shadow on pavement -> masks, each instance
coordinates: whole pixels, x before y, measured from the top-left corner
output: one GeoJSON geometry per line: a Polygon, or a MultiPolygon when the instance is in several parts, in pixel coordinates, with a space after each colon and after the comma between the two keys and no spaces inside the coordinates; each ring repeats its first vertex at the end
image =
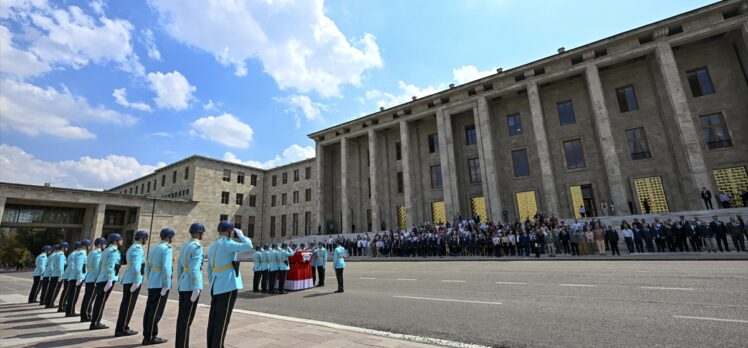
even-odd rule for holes
{"type": "Polygon", "coordinates": [[[303,296],[305,297],[303,298],[310,298],[322,296],[333,295],[337,293],[330,291],[332,292],[319,293],[315,293],[303,296]]]}

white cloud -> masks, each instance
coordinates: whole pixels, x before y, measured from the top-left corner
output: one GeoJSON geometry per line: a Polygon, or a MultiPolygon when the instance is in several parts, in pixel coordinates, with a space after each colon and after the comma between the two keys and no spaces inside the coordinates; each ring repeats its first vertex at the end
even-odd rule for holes
{"type": "Polygon", "coordinates": [[[469,82],[491,75],[495,73],[495,69],[484,71],[479,71],[477,67],[473,65],[466,65],[459,68],[453,70],[453,79],[459,84],[463,84],[469,82]]]}
{"type": "Polygon", "coordinates": [[[149,73],[147,77],[150,83],[150,88],[156,93],[157,97],[153,99],[159,108],[164,108],[178,110],[188,109],[193,98],[192,93],[196,91],[196,87],[189,84],[188,80],[178,71],[174,71],[166,74],[159,72],[153,73],[149,73]]]}
{"type": "Polygon", "coordinates": [[[0,25],[0,63],[0,71],[22,78],[33,76],[52,70],[50,66],[33,53],[16,48],[12,39],[13,36],[9,29],[4,26],[0,25]]]}
{"type": "Polygon", "coordinates": [[[56,162],[43,161],[15,146],[0,144],[0,181],[39,185],[50,182],[53,186],[92,189],[99,189],[110,188],[150,173],[158,168],[163,167],[166,163],[160,162],[155,165],[140,164],[134,157],[115,155],[109,155],[103,158],[95,158],[88,156],[84,156],[77,160],[67,160],[56,162]]]}
{"type": "Polygon", "coordinates": [[[95,13],[99,15],[103,15],[106,4],[103,0],[93,0],[89,2],[89,6],[94,12],[95,13]]]}
{"type": "Polygon", "coordinates": [[[146,48],[148,56],[153,59],[160,61],[161,59],[161,55],[155,43],[155,39],[153,33],[150,29],[141,30],[141,37],[140,39],[146,48]]]}
{"type": "Polygon", "coordinates": [[[308,96],[302,95],[292,95],[285,97],[277,97],[273,99],[289,106],[289,108],[285,111],[291,113],[295,116],[296,127],[299,128],[301,121],[301,113],[307,121],[322,121],[323,119],[321,112],[327,109],[327,106],[321,103],[313,102],[308,96]]]}
{"type": "Polygon", "coordinates": [[[284,150],[281,155],[277,155],[272,159],[264,162],[254,161],[243,161],[236,157],[236,155],[230,152],[224,153],[223,160],[246,165],[264,169],[269,169],[290,163],[300,161],[306,159],[315,157],[315,148],[311,146],[303,147],[297,144],[293,144],[284,150]]]}
{"type": "Polygon", "coordinates": [[[365,96],[367,100],[376,102],[378,107],[383,107],[387,108],[399,105],[411,101],[413,96],[419,98],[436,93],[445,89],[446,88],[443,83],[435,87],[430,85],[424,88],[419,87],[412,84],[408,84],[402,81],[398,81],[398,87],[400,90],[400,94],[396,94],[380,91],[375,89],[373,90],[366,91],[365,96]]]}
{"type": "Polygon", "coordinates": [[[246,59],[256,58],[262,63],[265,72],[272,76],[281,89],[293,88],[305,93],[313,90],[325,97],[340,96],[340,88],[342,84],[360,85],[363,74],[366,70],[382,66],[382,60],[374,36],[366,33],[359,39],[346,37],[331,19],[325,15],[323,0],[305,1],[271,1],[263,0],[241,1],[236,0],[212,1],[151,0],[150,4],[159,12],[161,23],[172,37],[187,45],[213,54],[221,64],[234,66],[236,75],[243,76],[247,74],[246,59]]]}
{"type": "Polygon", "coordinates": [[[173,136],[172,134],[167,132],[159,131],[160,132],[155,132],[150,134],[150,136],[160,137],[169,138],[173,138],[173,136]]]}
{"type": "Polygon", "coordinates": [[[219,111],[219,108],[223,106],[223,103],[219,102],[215,102],[210,99],[207,103],[202,105],[202,106],[205,111],[214,112],[219,111]]]}
{"type": "Polygon", "coordinates": [[[130,102],[127,100],[126,89],[124,88],[120,88],[114,90],[112,94],[115,99],[115,102],[118,104],[128,108],[132,108],[137,110],[151,112],[152,108],[148,104],[141,102],[130,102]]]}
{"type": "Polygon", "coordinates": [[[253,130],[249,125],[244,123],[233,115],[225,113],[219,116],[209,116],[198,119],[191,124],[190,134],[196,136],[222,144],[229,147],[238,148],[248,148],[253,138],[253,130]]]}
{"type": "Polygon", "coordinates": [[[136,121],[135,117],[108,109],[103,106],[93,106],[83,97],[73,95],[70,91],[65,88],[58,90],[51,87],[43,88],[28,83],[2,79],[0,83],[0,116],[2,120],[0,127],[14,129],[31,136],[46,134],[63,138],[78,139],[89,139],[97,137],[92,132],[76,124],[91,122],[107,123],[124,126],[132,125],[136,121]]]}

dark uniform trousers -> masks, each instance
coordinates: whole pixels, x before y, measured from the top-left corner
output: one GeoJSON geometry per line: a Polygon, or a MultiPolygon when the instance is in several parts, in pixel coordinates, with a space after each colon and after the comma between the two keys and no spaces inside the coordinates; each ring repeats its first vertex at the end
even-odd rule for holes
{"type": "Polygon", "coordinates": [[[57,312],[64,312],[65,310],[65,306],[68,298],[67,298],[69,291],[69,281],[65,279],[61,279],[57,282],[62,283],[62,291],[58,305],[58,309],[57,312]]]}
{"type": "Polygon", "coordinates": [[[316,274],[319,279],[318,287],[322,287],[324,286],[325,276],[325,267],[323,266],[316,266],[316,274]]]}
{"type": "Polygon", "coordinates": [[[39,305],[45,305],[46,301],[46,296],[49,285],[49,283],[50,277],[45,277],[41,279],[40,287],[41,291],[41,292],[39,300],[39,305]]]}
{"type": "Polygon", "coordinates": [[[95,295],[95,290],[96,284],[93,282],[85,283],[85,287],[83,299],[81,305],[80,311],[81,319],[84,319],[90,321],[92,316],[92,307],[95,295]]]}
{"type": "Polygon", "coordinates": [[[189,347],[189,343],[190,327],[193,321],[196,311],[199,299],[199,297],[193,302],[191,301],[192,291],[179,291],[179,309],[178,311],[175,344],[176,347],[189,347]]]}
{"type": "Polygon", "coordinates": [[[161,296],[161,288],[148,288],[148,296],[143,321],[143,336],[147,339],[152,339],[158,335],[158,324],[163,315],[165,307],[168,301],[169,291],[168,289],[165,295],[161,296]]]}
{"type": "Polygon", "coordinates": [[[233,290],[233,291],[216,295],[212,295],[208,321],[207,328],[207,348],[223,348],[226,333],[237,296],[237,290],[233,290]]]}
{"type": "Polygon", "coordinates": [[[268,281],[268,290],[269,292],[273,292],[275,289],[276,278],[278,271],[269,271],[268,274],[269,274],[268,281]]]}
{"type": "Polygon", "coordinates": [[[33,284],[29,294],[28,303],[34,303],[36,302],[36,298],[40,289],[39,285],[40,285],[41,276],[34,276],[33,279],[33,284]]]}
{"type": "Polygon", "coordinates": [[[267,292],[268,288],[269,271],[267,270],[263,270],[265,271],[261,271],[261,291],[263,292],[267,292]]]}
{"type": "Polygon", "coordinates": [[[49,287],[46,295],[45,304],[45,308],[54,308],[54,302],[60,290],[60,286],[59,277],[51,277],[49,283],[49,287]]]}
{"type": "Polygon", "coordinates": [[[104,308],[114,286],[107,291],[104,290],[107,282],[99,282],[95,284],[95,299],[92,311],[91,322],[91,327],[100,324],[103,314],[104,308]]]}
{"type": "Polygon", "coordinates": [[[339,291],[343,291],[344,290],[344,286],[343,275],[344,268],[335,268],[336,280],[337,280],[338,288],[337,290],[339,291]]]}
{"type": "Polygon", "coordinates": [[[253,290],[254,292],[258,292],[260,288],[260,284],[262,280],[262,271],[257,271],[253,273],[253,290]]]}
{"type": "Polygon", "coordinates": [[[282,271],[278,271],[278,291],[281,292],[285,291],[285,284],[287,276],[288,271],[284,271],[286,270],[282,271]]]}
{"type": "Polygon", "coordinates": [[[115,329],[115,333],[122,333],[129,329],[129,325],[133,312],[135,306],[137,302],[138,297],[141,287],[134,291],[136,292],[131,292],[132,283],[130,284],[123,284],[123,295],[119,310],[117,323],[115,329]]]}
{"type": "Polygon", "coordinates": [[[75,280],[68,280],[68,290],[65,311],[66,315],[70,315],[74,314],[80,291],[82,285],[76,285],[77,281],[75,280]]]}

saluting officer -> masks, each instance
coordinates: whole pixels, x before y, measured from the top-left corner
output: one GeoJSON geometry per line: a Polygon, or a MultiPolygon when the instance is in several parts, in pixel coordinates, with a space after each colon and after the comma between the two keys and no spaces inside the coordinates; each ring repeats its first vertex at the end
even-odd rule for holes
{"type": "Polygon", "coordinates": [[[233,221],[221,221],[217,228],[219,236],[211,245],[208,251],[208,263],[207,270],[211,285],[211,304],[207,328],[207,347],[223,347],[225,336],[233,308],[236,300],[237,290],[243,288],[237,257],[238,252],[247,252],[253,249],[251,240],[243,235],[242,231],[234,228],[233,221]],[[232,234],[239,238],[239,242],[232,240],[232,234]]]}
{"type": "Polygon", "coordinates": [[[80,245],[71,259],[70,270],[70,274],[68,282],[68,291],[65,310],[66,317],[72,317],[82,315],[75,312],[75,308],[78,298],[81,286],[86,276],[87,251],[89,251],[91,244],[90,240],[86,239],[80,241],[80,245]]]}
{"type": "Polygon", "coordinates": [[[100,264],[102,252],[107,244],[105,239],[101,237],[97,237],[94,241],[94,247],[92,251],[88,253],[86,264],[86,270],[84,295],[80,310],[81,322],[87,322],[91,321],[92,307],[95,294],[95,287],[100,268],[100,264]]]}
{"type": "Polygon", "coordinates": [[[147,241],[149,237],[148,231],[137,231],[134,235],[134,242],[128,249],[126,255],[127,266],[122,280],[123,288],[123,295],[119,310],[118,318],[115,330],[115,337],[136,335],[138,332],[130,329],[129,325],[138,297],[143,279],[145,264],[145,258],[143,246],[147,241]]]}
{"type": "Polygon", "coordinates": [[[36,300],[40,290],[40,285],[42,276],[46,268],[47,262],[47,253],[50,248],[48,245],[44,245],[40,254],[36,257],[35,262],[35,268],[32,274],[33,276],[33,284],[29,295],[28,302],[29,304],[38,302],[36,300]]]}
{"type": "Polygon", "coordinates": [[[148,260],[146,264],[146,272],[148,276],[148,297],[143,319],[144,337],[142,344],[147,345],[159,344],[167,342],[167,339],[158,337],[158,324],[163,314],[167,302],[172,280],[172,264],[173,250],[171,245],[175,232],[170,228],[165,228],[160,231],[161,242],[154,248],[154,252],[148,256],[148,260]]]}
{"type": "Polygon", "coordinates": [[[256,246],[255,251],[253,255],[253,292],[258,293],[260,290],[260,285],[262,278],[263,258],[263,252],[260,246],[256,246]]]}
{"type": "Polygon", "coordinates": [[[344,291],[343,273],[345,266],[344,255],[345,257],[345,250],[342,246],[341,241],[336,242],[336,247],[333,254],[333,266],[335,270],[336,277],[338,288],[335,292],[338,293],[343,293],[344,291]]]}
{"type": "Polygon", "coordinates": [[[39,305],[45,306],[46,302],[46,298],[48,291],[50,287],[49,285],[50,281],[52,264],[52,254],[57,247],[57,244],[52,246],[48,246],[49,248],[46,254],[47,258],[47,262],[42,274],[41,287],[41,292],[39,301],[39,305]]]}
{"type": "Polygon", "coordinates": [[[119,270],[121,263],[121,253],[119,249],[122,245],[123,239],[121,235],[116,233],[111,233],[107,238],[109,246],[102,251],[99,266],[98,275],[96,279],[95,300],[89,330],[107,329],[109,327],[100,323],[106,303],[113,287],[114,283],[118,281],[119,270]]]}
{"type": "Polygon", "coordinates": [[[45,308],[55,308],[54,302],[59,293],[61,284],[61,278],[65,269],[65,265],[66,261],[64,253],[70,245],[66,242],[58,244],[56,250],[51,256],[50,262],[52,263],[49,287],[45,302],[45,308]]]}
{"type": "Polygon", "coordinates": [[[325,247],[323,242],[319,242],[314,252],[313,257],[314,257],[313,262],[314,269],[313,270],[313,275],[319,279],[317,287],[324,287],[325,275],[325,268],[328,256],[328,252],[325,247]]]}
{"type": "Polygon", "coordinates": [[[286,243],[282,243],[281,247],[278,251],[278,256],[279,266],[278,275],[279,287],[278,285],[279,294],[286,294],[285,285],[287,274],[290,269],[288,258],[294,255],[294,251],[286,243]]]}
{"type": "Polygon", "coordinates": [[[177,319],[177,328],[175,342],[175,347],[189,347],[189,342],[190,328],[196,312],[198,299],[203,287],[202,262],[203,264],[203,249],[201,243],[202,238],[205,231],[203,224],[195,223],[190,226],[189,232],[192,238],[189,242],[185,243],[180,250],[177,271],[179,299],[179,309],[177,319]]]}
{"type": "Polygon", "coordinates": [[[277,272],[279,268],[277,248],[278,248],[277,244],[273,243],[270,248],[267,254],[268,262],[268,294],[275,294],[277,272]]]}
{"type": "Polygon", "coordinates": [[[268,292],[269,264],[268,257],[268,246],[263,244],[262,248],[262,252],[260,256],[261,258],[261,263],[262,263],[260,272],[261,274],[261,292],[264,293],[268,292]]]}

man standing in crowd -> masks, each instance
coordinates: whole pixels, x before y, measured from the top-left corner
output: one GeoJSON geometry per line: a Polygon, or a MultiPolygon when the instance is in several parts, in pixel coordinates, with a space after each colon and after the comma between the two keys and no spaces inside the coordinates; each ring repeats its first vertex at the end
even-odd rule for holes
{"type": "Polygon", "coordinates": [[[335,292],[338,293],[344,293],[344,287],[343,272],[345,267],[345,263],[344,259],[345,255],[345,250],[342,246],[341,241],[336,241],[336,247],[333,254],[333,266],[335,270],[336,277],[338,288],[335,292]]]}
{"type": "Polygon", "coordinates": [[[147,296],[147,300],[143,320],[143,337],[142,345],[151,345],[165,343],[168,339],[158,337],[158,324],[163,314],[171,287],[173,270],[173,250],[171,245],[175,232],[170,228],[165,228],[160,231],[161,242],[154,248],[154,252],[148,256],[146,264],[146,274],[148,275],[147,296]]]}
{"type": "Polygon", "coordinates": [[[59,293],[61,284],[61,278],[63,274],[66,260],[65,257],[64,252],[68,249],[69,245],[67,242],[58,243],[56,250],[51,255],[49,259],[51,266],[49,286],[45,301],[45,308],[54,308],[54,302],[59,293]]]}
{"type": "Polygon", "coordinates": [[[738,222],[735,217],[730,217],[730,222],[727,227],[727,229],[730,235],[737,252],[746,251],[744,242],[743,237],[743,228],[738,222]]]}
{"type": "Polygon", "coordinates": [[[81,306],[80,312],[81,318],[81,322],[87,322],[91,321],[92,313],[92,307],[94,299],[96,280],[99,274],[101,257],[102,252],[106,246],[106,239],[99,237],[94,240],[94,249],[88,254],[86,262],[86,270],[84,295],[81,306]]]}
{"type": "Polygon", "coordinates": [[[46,268],[47,262],[47,254],[50,249],[50,246],[46,245],[42,247],[42,252],[36,257],[35,262],[35,268],[32,274],[33,278],[33,284],[29,295],[28,302],[29,304],[37,302],[36,298],[39,292],[41,280],[43,274],[46,268]]]}
{"type": "Polygon", "coordinates": [[[314,276],[318,279],[317,287],[324,287],[325,275],[325,268],[328,256],[328,252],[323,243],[324,242],[319,242],[313,256],[314,263],[313,264],[314,267],[313,272],[314,276]]]}
{"type": "Polygon", "coordinates": [[[134,235],[134,242],[128,249],[126,255],[127,267],[124,274],[122,282],[123,288],[122,300],[120,305],[117,323],[115,329],[115,337],[136,335],[138,332],[130,329],[129,325],[133,312],[135,306],[139,297],[140,287],[142,283],[145,265],[145,257],[143,249],[143,245],[147,242],[149,235],[147,231],[137,231],[134,235]]]}
{"type": "Polygon", "coordinates": [[[176,326],[175,347],[189,347],[190,328],[196,312],[198,299],[203,288],[203,275],[202,271],[203,255],[203,249],[201,243],[205,229],[202,223],[193,223],[190,227],[189,232],[191,236],[191,240],[183,245],[179,253],[179,259],[177,265],[177,272],[179,299],[179,307],[176,326]]]}
{"type": "Polygon", "coordinates": [[[713,233],[714,233],[719,251],[722,252],[723,250],[723,244],[724,246],[724,251],[729,252],[730,250],[727,241],[727,230],[725,224],[719,220],[717,215],[714,215],[712,221],[709,226],[713,233]]]}
{"type": "Polygon", "coordinates": [[[67,298],[66,308],[65,309],[66,317],[74,317],[82,314],[75,313],[75,308],[78,298],[81,286],[86,277],[87,265],[87,252],[89,251],[91,243],[89,239],[80,240],[80,246],[72,260],[70,268],[71,272],[69,279],[69,288],[67,298]]]}
{"type": "Polygon", "coordinates": [[[706,187],[702,187],[701,194],[700,194],[702,199],[705,203],[706,209],[713,209],[712,202],[712,194],[710,190],[706,189],[706,187]]]}
{"type": "Polygon", "coordinates": [[[621,232],[624,238],[629,254],[631,254],[634,252],[633,233],[628,223],[624,220],[622,224],[621,225],[621,232]]]}
{"type": "Polygon", "coordinates": [[[726,192],[720,192],[719,199],[723,208],[730,208],[730,198],[728,193],[726,192]]]}
{"type": "Polygon", "coordinates": [[[234,228],[233,222],[224,220],[218,224],[217,230],[219,237],[209,246],[207,272],[211,287],[211,301],[207,327],[207,348],[222,348],[238,291],[243,287],[237,256],[237,252],[247,252],[253,249],[252,241],[243,235],[242,231],[234,228]],[[239,237],[239,242],[233,241],[232,236],[239,237]]]}
{"type": "Polygon", "coordinates": [[[112,233],[108,237],[109,246],[102,252],[98,276],[96,280],[96,289],[95,300],[89,330],[95,330],[106,329],[109,327],[100,323],[106,303],[113,287],[114,283],[118,281],[119,268],[121,263],[121,254],[118,248],[122,246],[123,237],[116,233],[112,233]]]}
{"type": "Polygon", "coordinates": [[[610,249],[611,253],[611,255],[616,255],[620,256],[620,252],[618,247],[619,237],[618,233],[615,231],[611,225],[609,225],[605,233],[605,237],[610,249]]]}
{"type": "Polygon", "coordinates": [[[697,217],[694,217],[694,223],[696,227],[698,233],[701,237],[704,247],[707,252],[717,252],[716,243],[714,231],[707,225],[697,217]]]}

